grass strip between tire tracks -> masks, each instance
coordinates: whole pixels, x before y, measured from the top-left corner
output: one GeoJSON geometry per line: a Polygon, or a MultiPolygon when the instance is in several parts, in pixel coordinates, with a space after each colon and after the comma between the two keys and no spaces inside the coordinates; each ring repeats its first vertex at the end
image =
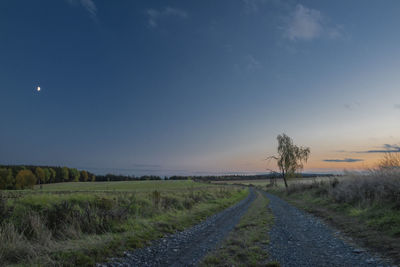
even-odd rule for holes
{"type": "Polygon", "coordinates": [[[269,201],[263,193],[259,191],[256,191],[257,197],[251,205],[249,209],[241,219],[239,223],[229,235],[219,248],[205,257],[199,266],[278,266],[280,265],[274,262],[269,262],[268,255],[266,251],[268,243],[268,233],[273,221],[273,217],[271,212],[268,207],[269,201]]]}

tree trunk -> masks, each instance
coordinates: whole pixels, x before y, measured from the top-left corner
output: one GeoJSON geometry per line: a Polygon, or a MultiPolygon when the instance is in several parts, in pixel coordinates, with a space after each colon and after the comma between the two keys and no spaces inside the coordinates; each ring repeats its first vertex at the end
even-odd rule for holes
{"type": "Polygon", "coordinates": [[[283,170],[282,174],[285,185],[286,191],[288,188],[288,186],[287,181],[285,176],[285,172],[283,170]]]}

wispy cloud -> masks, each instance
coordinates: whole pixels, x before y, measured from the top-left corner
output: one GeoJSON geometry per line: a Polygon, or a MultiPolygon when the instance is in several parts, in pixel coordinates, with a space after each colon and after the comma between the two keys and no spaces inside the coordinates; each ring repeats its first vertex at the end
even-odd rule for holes
{"type": "Polygon", "coordinates": [[[188,13],[185,11],[181,9],[171,7],[167,7],[161,10],[153,9],[147,9],[146,12],[148,16],[148,24],[150,27],[155,28],[159,26],[160,21],[166,18],[171,17],[176,17],[184,19],[188,17],[188,13]]]}
{"type": "Polygon", "coordinates": [[[361,154],[374,153],[399,153],[400,151],[400,145],[394,144],[384,144],[381,146],[377,147],[377,149],[373,149],[360,151],[355,151],[339,150],[335,152],[344,153],[357,153],[361,154]]]}
{"type": "Polygon", "coordinates": [[[356,153],[387,153],[389,152],[396,153],[400,152],[400,146],[396,144],[384,144],[381,148],[381,149],[370,150],[364,151],[356,151],[356,153]]]}
{"type": "Polygon", "coordinates": [[[287,24],[283,27],[284,33],[284,37],[292,41],[303,40],[311,40],[319,38],[323,36],[334,39],[341,37],[341,27],[337,26],[333,27],[328,25],[327,20],[322,14],[319,10],[308,8],[300,4],[297,4],[294,10],[287,20],[287,24]]]}
{"type": "Polygon", "coordinates": [[[327,162],[343,162],[350,163],[364,161],[363,159],[347,158],[343,159],[325,159],[322,161],[327,162]]]}
{"type": "Polygon", "coordinates": [[[97,7],[93,0],[67,0],[68,3],[72,5],[79,5],[86,9],[92,19],[97,20],[97,7]]]}

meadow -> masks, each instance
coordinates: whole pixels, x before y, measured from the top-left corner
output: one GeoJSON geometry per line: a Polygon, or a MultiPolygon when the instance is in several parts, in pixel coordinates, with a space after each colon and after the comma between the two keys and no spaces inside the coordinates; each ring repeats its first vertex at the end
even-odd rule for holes
{"type": "MultiPolygon", "coordinates": [[[[214,184],[239,185],[244,185],[248,186],[251,185],[259,187],[268,187],[272,185],[271,183],[272,179],[242,179],[244,180],[222,181],[215,181],[211,182],[214,184]]],[[[323,181],[327,181],[332,178],[328,177],[315,177],[311,178],[290,178],[289,181],[291,184],[295,184],[299,183],[303,184],[306,183],[306,184],[310,183],[323,181]]],[[[283,179],[279,178],[276,178],[276,184],[275,186],[279,188],[284,188],[284,183],[283,179]]],[[[341,179],[341,177],[336,177],[337,179],[341,179]]]]}
{"type": "MultiPolygon", "coordinates": [[[[201,183],[196,183],[191,180],[177,180],[155,181],[149,180],[151,181],[129,181],[107,182],[91,182],[69,183],[62,183],[46,184],[42,186],[42,190],[50,192],[58,191],[62,192],[71,191],[75,192],[78,191],[88,191],[92,192],[97,191],[117,191],[122,192],[126,191],[131,192],[147,192],[156,190],[169,191],[175,191],[196,189],[205,188],[210,186],[209,184],[201,183]]],[[[38,189],[41,187],[37,184],[34,189],[38,189]]]]}
{"type": "Polygon", "coordinates": [[[0,262],[6,265],[20,264],[68,266],[92,266],[96,263],[104,261],[111,256],[119,256],[126,250],[143,247],[150,241],[190,226],[244,198],[248,194],[248,190],[241,187],[197,183],[187,180],[180,181],[87,182],[48,184],[29,190],[0,191],[0,262]]]}

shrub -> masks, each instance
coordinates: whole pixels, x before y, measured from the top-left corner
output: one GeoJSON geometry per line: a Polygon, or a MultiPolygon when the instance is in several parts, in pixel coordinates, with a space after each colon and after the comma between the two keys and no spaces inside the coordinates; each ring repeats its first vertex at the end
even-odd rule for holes
{"type": "Polygon", "coordinates": [[[37,178],[36,177],[30,170],[23,170],[19,171],[16,177],[16,189],[23,189],[28,188],[33,189],[33,188],[36,183],[37,178]]]}
{"type": "Polygon", "coordinates": [[[14,187],[14,179],[12,175],[12,170],[10,169],[1,168],[0,171],[0,190],[9,189],[13,189],[14,187]]]}
{"type": "Polygon", "coordinates": [[[80,176],[80,180],[85,182],[88,181],[89,177],[87,172],[85,171],[81,171],[80,176]]]}
{"type": "Polygon", "coordinates": [[[44,183],[46,179],[46,175],[45,171],[41,168],[40,167],[36,167],[35,172],[35,174],[40,184],[44,183]]]}

